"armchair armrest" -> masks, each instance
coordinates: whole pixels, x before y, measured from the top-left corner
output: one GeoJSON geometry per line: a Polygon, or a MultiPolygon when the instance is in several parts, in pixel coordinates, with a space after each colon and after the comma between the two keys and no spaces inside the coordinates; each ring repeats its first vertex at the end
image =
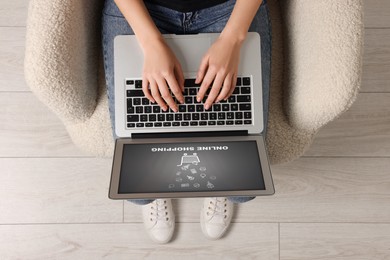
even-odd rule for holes
{"type": "Polygon", "coordinates": [[[285,76],[284,109],[292,126],[303,130],[314,131],[331,121],[351,106],[357,96],[361,81],[363,38],[362,0],[349,1],[329,0],[306,1],[302,0],[281,1],[284,20],[285,36],[285,76]]]}
{"type": "Polygon", "coordinates": [[[90,117],[95,110],[98,87],[98,73],[100,42],[100,24],[101,10],[103,1],[79,0],[31,0],[29,4],[26,41],[25,70],[25,78],[28,85],[38,98],[59,116],[63,121],[76,123],[84,121],[90,117]]]}

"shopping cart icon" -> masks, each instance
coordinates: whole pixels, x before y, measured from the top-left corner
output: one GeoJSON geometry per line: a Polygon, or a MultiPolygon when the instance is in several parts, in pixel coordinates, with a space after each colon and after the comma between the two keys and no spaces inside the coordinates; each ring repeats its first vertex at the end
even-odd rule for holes
{"type": "Polygon", "coordinates": [[[184,154],[181,159],[181,164],[176,166],[182,166],[184,164],[192,164],[197,165],[200,161],[198,155],[197,157],[197,153],[193,153],[192,155],[187,155],[187,153],[184,153],[184,154]]]}

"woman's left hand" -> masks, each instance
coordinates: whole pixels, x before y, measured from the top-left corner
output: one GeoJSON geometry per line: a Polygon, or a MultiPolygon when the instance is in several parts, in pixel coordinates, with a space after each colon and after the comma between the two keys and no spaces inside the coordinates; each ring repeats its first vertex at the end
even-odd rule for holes
{"type": "Polygon", "coordinates": [[[203,99],[208,88],[211,86],[210,92],[204,104],[205,109],[208,110],[214,102],[218,102],[222,100],[226,100],[234,91],[236,84],[240,53],[242,42],[222,34],[219,37],[204,56],[201,62],[196,79],[196,83],[198,84],[202,82],[197,95],[197,99],[199,103],[203,99]]]}

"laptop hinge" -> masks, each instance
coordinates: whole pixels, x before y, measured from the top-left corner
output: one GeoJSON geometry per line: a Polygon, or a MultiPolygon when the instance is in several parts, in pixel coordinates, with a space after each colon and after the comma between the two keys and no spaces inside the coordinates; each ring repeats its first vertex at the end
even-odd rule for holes
{"type": "Polygon", "coordinates": [[[196,137],[210,137],[231,136],[244,136],[248,135],[248,131],[246,130],[242,130],[238,131],[219,131],[197,132],[181,132],[159,133],[133,133],[131,137],[135,139],[140,138],[178,138],[183,137],[181,138],[196,137]]]}

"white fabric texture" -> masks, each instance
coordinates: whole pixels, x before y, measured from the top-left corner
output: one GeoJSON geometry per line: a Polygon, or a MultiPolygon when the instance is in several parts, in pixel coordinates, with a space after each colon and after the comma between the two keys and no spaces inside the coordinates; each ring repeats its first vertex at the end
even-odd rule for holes
{"type": "MultiPolygon", "coordinates": [[[[363,31],[362,0],[282,0],[268,0],[272,23],[272,64],[270,110],[267,141],[270,160],[272,164],[290,161],[302,155],[309,146],[318,130],[350,107],[356,98],[361,82],[363,31]]],[[[74,143],[91,155],[100,156],[112,156],[114,145],[111,129],[100,50],[100,22],[103,0],[30,0],[27,25],[25,65],[25,77],[27,83],[40,100],[56,113],[64,123],[74,143]]]]}

